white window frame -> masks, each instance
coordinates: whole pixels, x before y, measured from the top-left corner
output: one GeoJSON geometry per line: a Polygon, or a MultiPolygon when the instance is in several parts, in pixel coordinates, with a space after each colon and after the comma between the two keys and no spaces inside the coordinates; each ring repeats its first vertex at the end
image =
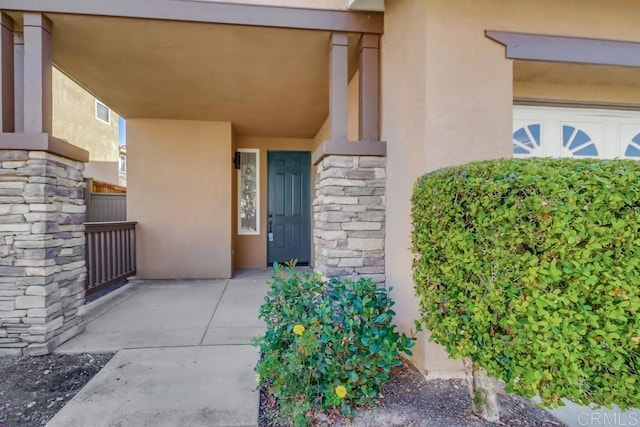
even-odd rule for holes
{"type": "Polygon", "coordinates": [[[110,125],[111,113],[111,111],[109,107],[105,104],[101,102],[97,99],[95,99],[95,118],[99,121],[106,124],[110,125]],[[98,107],[99,105],[105,107],[108,113],[108,121],[103,120],[98,114],[98,107]]]}
{"type": "Polygon", "coordinates": [[[256,168],[255,172],[256,176],[256,194],[255,198],[256,210],[256,229],[251,231],[245,230],[242,229],[241,207],[241,186],[242,182],[241,177],[241,168],[237,170],[237,231],[238,235],[260,235],[261,212],[260,205],[260,149],[252,149],[243,148],[235,150],[240,153],[253,153],[256,157],[256,168]]]}
{"type": "MultiPolygon", "coordinates": [[[[522,127],[532,124],[541,124],[540,136],[543,143],[541,152],[537,157],[563,157],[562,147],[549,141],[562,142],[562,125],[566,124],[578,128],[585,129],[595,141],[598,149],[598,158],[603,159],[628,158],[638,160],[638,158],[624,157],[624,151],[628,142],[619,136],[626,133],[628,128],[640,127],[640,117],[637,111],[618,110],[612,109],[580,108],[533,106],[527,106],[513,105],[513,132],[522,127]],[[613,135],[612,141],[605,138],[609,135],[613,135]]],[[[515,158],[531,157],[527,155],[512,154],[515,158]]]]}

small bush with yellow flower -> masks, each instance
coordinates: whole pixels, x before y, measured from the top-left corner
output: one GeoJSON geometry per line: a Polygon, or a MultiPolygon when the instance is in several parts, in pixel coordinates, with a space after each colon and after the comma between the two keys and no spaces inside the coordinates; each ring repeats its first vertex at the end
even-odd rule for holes
{"type": "Polygon", "coordinates": [[[260,386],[266,386],[278,403],[281,417],[289,420],[296,426],[310,424],[315,413],[336,408],[347,416],[352,415],[356,405],[374,405],[379,396],[381,386],[390,379],[391,368],[401,365],[400,353],[412,354],[413,338],[397,332],[392,322],[395,313],[390,309],[394,303],[386,289],[379,287],[369,279],[361,278],[357,281],[328,279],[317,273],[294,271],[291,267],[284,268],[276,264],[270,289],[260,310],[260,317],[266,321],[267,327],[265,334],[254,341],[260,346],[262,357],[256,367],[260,386]]]}

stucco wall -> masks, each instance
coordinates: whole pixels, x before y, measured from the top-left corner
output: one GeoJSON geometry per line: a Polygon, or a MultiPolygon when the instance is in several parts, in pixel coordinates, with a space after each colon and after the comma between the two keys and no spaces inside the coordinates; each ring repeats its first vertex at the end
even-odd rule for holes
{"type": "Polygon", "coordinates": [[[123,185],[120,183],[119,168],[119,161],[91,161],[85,164],[85,176],[90,177],[96,180],[118,185],[123,185]]]}
{"type": "Polygon", "coordinates": [[[128,179],[127,219],[138,222],[137,237],[137,257],[138,277],[148,279],[193,278],[225,278],[231,275],[232,238],[231,234],[232,192],[232,132],[230,123],[170,120],[134,119],[127,121],[128,179]]]}
{"type": "MultiPolygon", "coordinates": [[[[385,249],[387,285],[395,287],[391,295],[395,299],[396,322],[401,329],[408,332],[414,329],[414,321],[418,316],[417,300],[414,296],[411,272],[410,236],[409,203],[413,183],[418,176],[425,172],[427,155],[426,130],[426,1],[420,0],[403,2],[388,2],[385,17],[385,34],[381,42],[382,114],[382,139],[387,141],[387,228],[385,249]]],[[[414,352],[414,360],[418,365],[431,371],[453,369],[458,367],[449,362],[445,352],[440,348],[428,342],[426,334],[422,334],[414,352]]]]}
{"type": "MultiPolygon", "coordinates": [[[[636,18],[640,15],[640,3],[632,0],[617,0],[604,6],[599,0],[541,0],[534,2],[518,0],[457,1],[439,0],[386,1],[385,32],[382,41],[382,139],[388,141],[388,152],[386,269],[388,285],[394,286],[394,297],[397,302],[397,323],[405,330],[410,330],[417,315],[417,305],[413,292],[410,245],[410,201],[412,186],[418,176],[434,169],[476,160],[511,156],[512,109],[514,92],[512,61],[504,58],[504,47],[486,38],[483,33],[486,29],[625,40],[640,40],[636,18]]],[[[529,85],[518,83],[516,87],[519,96],[542,97],[559,88],[566,97],[579,99],[589,93],[591,98],[624,99],[622,88],[582,88],[570,86],[529,85]]],[[[422,338],[416,350],[416,362],[434,375],[446,374],[461,365],[446,361],[445,353],[422,338]]]]}
{"type": "Polygon", "coordinates": [[[473,25],[482,26],[486,29],[594,38],[621,40],[639,40],[637,18],[640,13],[640,4],[635,0],[610,0],[604,5],[600,0],[565,0],[560,2],[553,0],[538,0],[534,2],[523,0],[491,0],[480,2],[469,0],[463,0],[456,2],[448,2],[444,0],[427,0],[427,4],[438,6],[431,13],[448,13],[447,19],[453,13],[457,14],[459,24],[469,23],[473,25]]]}
{"type": "MultiPolygon", "coordinates": [[[[277,138],[243,137],[236,138],[236,148],[251,148],[260,150],[260,235],[237,235],[237,219],[234,217],[235,252],[234,263],[236,269],[248,269],[265,268],[267,260],[266,246],[267,238],[267,205],[268,179],[267,156],[268,151],[312,151],[315,142],[311,139],[277,138]]],[[[233,203],[237,203],[236,198],[233,203]]]]}
{"type": "Polygon", "coordinates": [[[85,171],[85,176],[115,184],[119,182],[118,166],[119,150],[118,125],[118,115],[111,110],[109,125],[95,118],[95,98],[89,93],[59,71],[54,68],[52,77],[53,103],[53,135],[65,140],[90,152],[90,160],[85,171]]]}

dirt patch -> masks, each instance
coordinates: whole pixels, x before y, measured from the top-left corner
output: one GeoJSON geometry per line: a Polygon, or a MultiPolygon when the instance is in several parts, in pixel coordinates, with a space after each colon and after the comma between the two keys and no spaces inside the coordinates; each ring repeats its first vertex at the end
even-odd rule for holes
{"type": "Polygon", "coordinates": [[[19,427],[43,426],[113,357],[113,353],[106,354],[95,354],[51,355],[38,357],[0,358],[0,423],[0,427],[19,427]]]}
{"type": "MultiPolygon", "coordinates": [[[[539,408],[526,399],[510,395],[500,395],[501,416],[500,423],[489,423],[476,416],[472,410],[472,405],[465,382],[461,380],[442,380],[428,381],[414,368],[406,364],[392,371],[392,381],[383,387],[379,406],[374,409],[361,409],[351,423],[352,426],[401,427],[427,427],[490,427],[499,426],[556,427],[565,425],[543,409],[539,408]]],[[[263,390],[261,394],[259,427],[283,427],[288,424],[278,419],[277,402],[263,390]]],[[[346,426],[346,421],[334,413],[318,416],[315,423],[316,426],[346,426]]]]}

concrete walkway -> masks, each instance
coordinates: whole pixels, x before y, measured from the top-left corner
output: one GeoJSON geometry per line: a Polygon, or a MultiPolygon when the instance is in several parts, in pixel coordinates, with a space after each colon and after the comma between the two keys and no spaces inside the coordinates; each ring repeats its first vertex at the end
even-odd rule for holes
{"type": "Polygon", "coordinates": [[[167,281],[134,281],[121,289],[89,305],[85,315],[87,327],[84,333],[58,348],[57,353],[98,352],[119,352],[47,425],[52,427],[93,426],[257,426],[259,399],[253,369],[258,357],[258,350],[251,345],[251,339],[264,331],[263,323],[256,316],[267,290],[268,270],[241,273],[229,280],[167,281]]]}

